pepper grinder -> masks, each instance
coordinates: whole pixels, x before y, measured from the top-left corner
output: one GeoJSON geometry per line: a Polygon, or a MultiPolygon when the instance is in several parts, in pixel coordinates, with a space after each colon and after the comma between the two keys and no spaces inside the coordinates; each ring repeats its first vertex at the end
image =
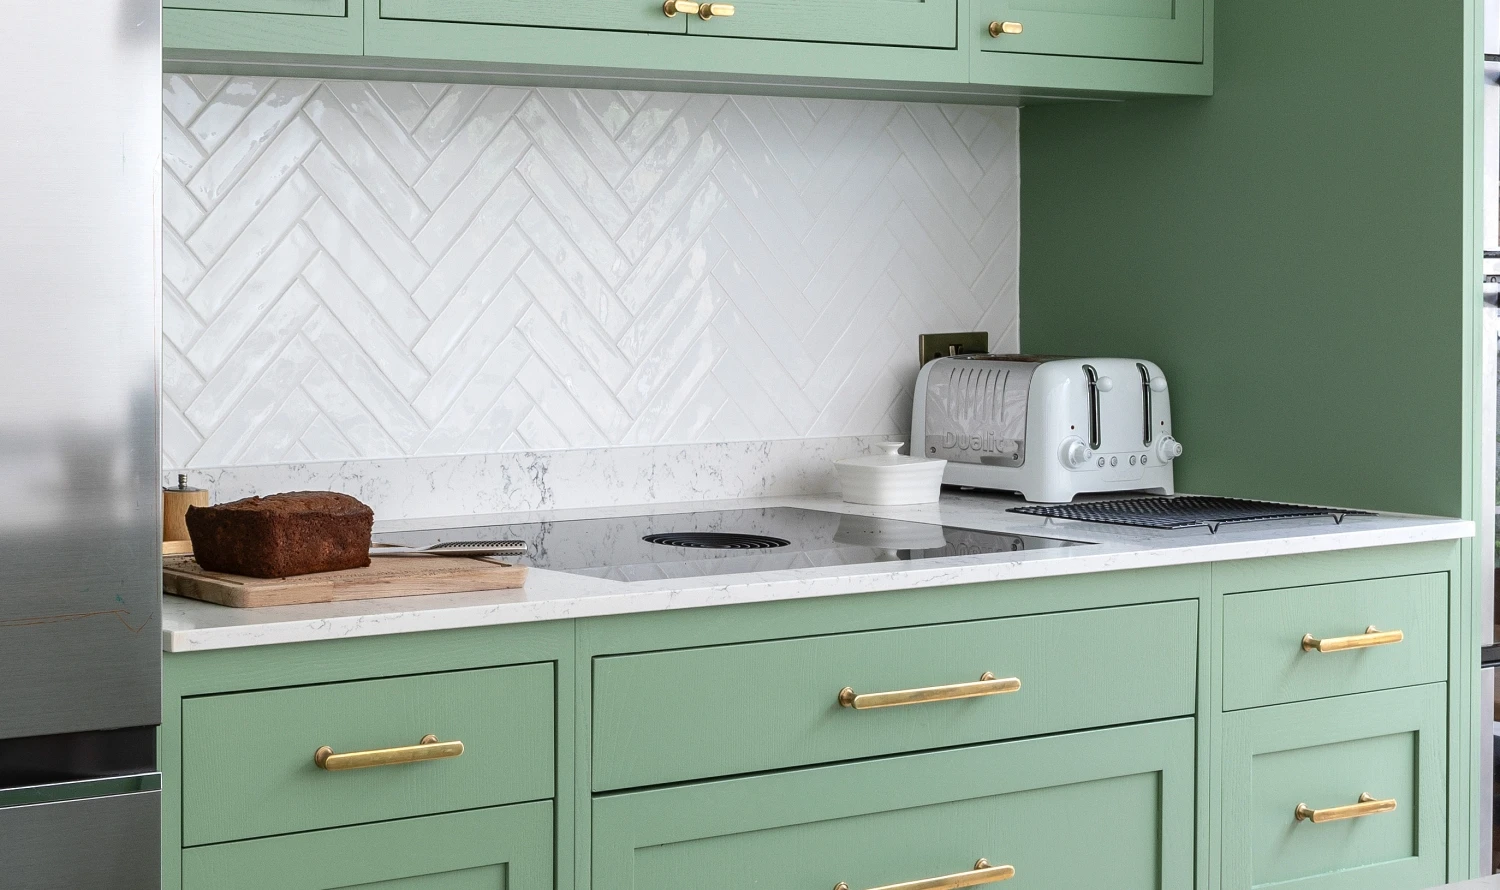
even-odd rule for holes
{"type": "Polygon", "coordinates": [[[190,537],[186,523],[186,514],[190,506],[207,507],[210,502],[210,493],[206,490],[188,486],[186,473],[178,475],[178,485],[174,488],[163,488],[163,530],[164,552],[171,550],[175,552],[190,552],[190,537]],[[181,547],[171,548],[164,545],[178,542],[189,542],[189,550],[183,551],[181,547]]]}

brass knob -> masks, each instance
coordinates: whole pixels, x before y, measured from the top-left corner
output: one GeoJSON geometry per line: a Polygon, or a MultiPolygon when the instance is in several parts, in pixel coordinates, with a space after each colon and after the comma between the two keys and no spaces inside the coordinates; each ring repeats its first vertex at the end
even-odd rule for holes
{"type": "Polygon", "coordinates": [[[1013,35],[1020,34],[1024,31],[1022,23],[1018,22],[1008,21],[1003,22],[997,21],[992,21],[988,27],[988,32],[992,38],[999,38],[1002,34],[1009,35],[1013,35]]]}
{"type": "Polygon", "coordinates": [[[700,4],[691,0],[665,0],[663,7],[664,14],[668,17],[675,17],[679,12],[687,15],[698,14],[700,11],[700,4]]]}
{"type": "Polygon", "coordinates": [[[705,21],[717,16],[733,16],[735,13],[735,8],[732,4],[722,3],[705,3],[699,4],[697,12],[698,16],[705,21]]]}

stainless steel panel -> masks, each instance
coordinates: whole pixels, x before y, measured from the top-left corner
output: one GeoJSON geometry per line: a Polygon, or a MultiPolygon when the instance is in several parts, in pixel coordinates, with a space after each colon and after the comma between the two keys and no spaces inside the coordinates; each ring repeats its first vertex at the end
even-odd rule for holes
{"type": "Polygon", "coordinates": [[[0,738],[159,723],[159,513],[157,377],[159,343],[160,0],[7,0],[0,38],[0,83],[6,83],[0,132],[0,541],[0,738]]]}
{"type": "Polygon", "coordinates": [[[0,808],[0,885],[28,890],[160,890],[160,792],[145,792],[41,804],[0,808]]]}

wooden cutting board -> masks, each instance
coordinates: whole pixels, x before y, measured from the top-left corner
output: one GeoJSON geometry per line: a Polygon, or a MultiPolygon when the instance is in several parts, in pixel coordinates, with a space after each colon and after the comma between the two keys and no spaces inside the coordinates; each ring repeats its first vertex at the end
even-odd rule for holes
{"type": "Polygon", "coordinates": [[[240,608],[344,601],[360,599],[518,588],[524,585],[528,568],[466,557],[406,556],[373,557],[370,567],[276,579],[263,579],[206,571],[191,556],[167,557],[162,561],[165,593],[240,608]]]}

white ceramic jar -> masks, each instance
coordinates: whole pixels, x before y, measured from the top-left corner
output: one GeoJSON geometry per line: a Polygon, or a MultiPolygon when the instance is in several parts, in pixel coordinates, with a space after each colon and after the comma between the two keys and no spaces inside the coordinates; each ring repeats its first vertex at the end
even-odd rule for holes
{"type": "Polygon", "coordinates": [[[935,503],[939,498],[946,461],[899,455],[898,451],[905,444],[898,442],[876,442],[878,453],[835,462],[840,483],[842,498],[845,502],[883,506],[935,503]]]}

